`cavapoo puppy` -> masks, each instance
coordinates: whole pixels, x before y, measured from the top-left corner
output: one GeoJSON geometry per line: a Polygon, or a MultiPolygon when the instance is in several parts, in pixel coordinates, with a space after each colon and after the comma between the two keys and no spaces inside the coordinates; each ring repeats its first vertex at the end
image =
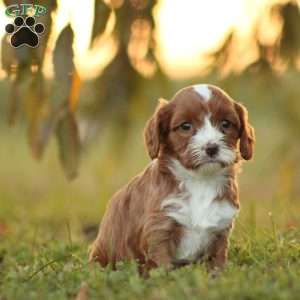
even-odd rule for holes
{"type": "Polygon", "coordinates": [[[148,167],[114,195],[109,204],[90,254],[90,260],[99,262],[103,267],[109,264],[115,267],[116,262],[123,260],[136,260],[144,271],[158,266],[169,268],[205,260],[211,269],[222,268],[227,257],[229,235],[239,208],[238,188],[236,179],[241,159],[248,160],[252,158],[255,138],[253,129],[249,122],[246,108],[241,104],[236,102],[217,86],[203,84],[182,88],[171,101],[161,100],[155,112],[146,125],[144,134],[146,147],[152,160],[148,167]]]}

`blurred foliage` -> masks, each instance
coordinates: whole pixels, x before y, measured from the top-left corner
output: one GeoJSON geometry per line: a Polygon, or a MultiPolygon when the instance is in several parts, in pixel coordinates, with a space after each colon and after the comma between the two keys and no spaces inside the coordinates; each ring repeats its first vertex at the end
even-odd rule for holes
{"type": "MultiPolygon", "coordinates": [[[[94,99],[87,108],[89,117],[105,122],[107,118],[115,123],[116,129],[121,128],[125,136],[129,125],[130,111],[133,99],[137,96],[138,90],[150,76],[154,81],[156,77],[158,85],[163,85],[166,79],[159,67],[154,53],[155,47],[155,40],[154,36],[155,24],[152,13],[157,1],[143,0],[129,0],[123,1],[115,0],[110,2],[115,16],[115,24],[111,34],[117,42],[117,49],[115,57],[109,65],[107,65],[102,74],[93,81],[94,92],[94,99]]],[[[101,35],[105,28],[104,22],[100,20],[108,20],[108,9],[102,1],[95,1],[95,19],[93,30],[92,41],[101,35]]]]}
{"type": "MultiPolygon", "coordinates": [[[[162,71],[155,55],[155,21],[153,17],[153,9],[158,1],[144,0],[94,0],[94,20],[90,44],[91,49],[98,40],[107,34],[114,39],[116,48],[114,58],[104,69],[100,75],[87,84],[90,90],[89,96],[83,102],[79,99],[82,92],[82,83],[74,64],[73,41],[73,31],[70,25],[64,28],[57,38],[53,55],[54,79],[50,82],[46,81],[42,71],[54,15],[57,5],[56,0],[46,0],[42,3],[49,9],[47,14],[38,20],[45,24],[46,31],[38,48],[21,47],[17,49],[11,48],[7,34],[2,41],[2,65],[7,75],[11,88],[9,99],[8,123],[14,125],[22,112],[26,119],[28,140],[33,156],[38,159],[42,158],[50,138],[53,134],[57,139],[61,164],[69,180],[77,176],[82,145],[85,140],[79,134],[77,107],[80,102],[82,120],[87,122],[87,128],[93,130],[108,122],[114,125],[114,132],[120,135],[115,137],[116,149],[120,149],[118,143],[123,143],[136,114],[143,112],[150,106],[146,93],[152,89],[156,89],[158,95],[164,95],[166,90],[171,89],[171,82],[162,71]]],[[[253,29],[252,38],[258,53],[257,59],[245,68],[242,75],[246,78],[250,74],[259,74],[262,83],[271,88],[275,84],[281,86],[282,99],[288,99],[288,106],[285,100],[276,103],[287,123],[298,132],[300,119],[299,112],[297,81],[297,75],[292,77],[295,82],[295,88],[286,89],[280,75],[288,70],[294,74],[298,74],[296,66],[299,62],[300,40],[300,16],[299,7],[296,1],[291,0],[283,3],[270,5],[259,18],[253,29]],[[261,38],[265,18],[280,25],[280,32],[273,44],[267,43],[261,38]]],[[[229,32],[222,45],[215,51],[207,55],[210,72],[218,78],[220,71],[225,70],[225,74],[229,79],[236,75],[232,70],[233,62],[237,60],[235,49],[238,43],[237,33],[234,29],[229,32]]],[[[8,5],[15,2],[6,0],[4,4],[8,5]]],[[[32,1],[23,1],[24,4],[32,1]]]]}
{"type": "MultiPolygon", "coordinates": [[[[49,0],[42,3],[49,9],[46,16],[41,17],[40,21],[45,24],[46,30],[39,47],[34,49],[25,46],[15,49],[10,46],[7,34],[2,41],[2,64],[11,85],[8,116],[10,125],[14,125],[21,110],[25,106],[28,129],[28,140],[34,157],[38,159],[42,157],[51,134],[55,132],[58,142],[61,162],[67,176],[70,180],[76,176],[79,164],[80,147],[81,148],[77,123],[75,117],[75,112],[80,91],[80,79],[73,62],[73,32],[71,27],[67,26],[60,34],[57,40],[53,55],[54,79],[50,86],[46,84],[42,70],[46,50],[51,30],[53,12],[57,7],[56,1],[49,0]]],[[[139,0],[121,1],[111,1],[110,6],[101,0],[96,0],[91,44],[104,33],[111,16],[115,15],[115,26],[111,33],[117,42],[117,52],[112,62],[108,65],[100,76],[94,80],[94,98],[88,111],[89,118],[96,120],[105,120],[105,116],[114,114],[115,121],[126,130],[128,123],[128,112],[130,100],[136,93],[138,83],[143,77],[153,75],[158,66],[154,54],[155,43],[154,38],[154,23],[152,11],[156,1],[139,0]],[[145,69],[147,74],[142,74],[145,69]]],[[[10,0],[5,2],[6,6],[11,4],[10,0]]],[[[22,3],[31,3],[29,0],[22,3]]]]}
{"type": "MultiPolygon", "coordinates": [[[[252,70],[256,72],[276,71],[277,63],[284,63],[286,67],[295,67],[299,61],[300,53],[300,13],[298,1],[291,0],[280,4],[275,3],[265,9],[264,14],[259,17],[252,31],[252,40],[257,49],[258,53],[256,60],[245,69],[252,70]],[[280,23],[280,33],[276,40],[271,44],[267,42],[261,37],[261,33],[265,30],[264,26],[272,26],[277,24],[275,23],[280,23]],[[264,23],[265,19],[269,22],[264,23]]],[[[232,29],[228,34],[223,43],[217,50],[210,53],[207,56],[211,63],[213,69],[231,68],[235,59],[236,59],[234,50],[237,45],[237,30],[232,29]]]]}

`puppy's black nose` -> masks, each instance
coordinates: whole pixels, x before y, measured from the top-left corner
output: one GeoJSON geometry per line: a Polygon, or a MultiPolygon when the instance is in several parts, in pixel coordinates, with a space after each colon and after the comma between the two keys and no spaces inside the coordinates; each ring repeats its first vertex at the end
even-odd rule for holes
{"type": "Polygon", "coordinates": [[[219,151],[219,146],[217,144],[213,143],[209,143],[206,147],[205,150],[206,154],[210,157],[213,157],[217,155],[219,151]]]}

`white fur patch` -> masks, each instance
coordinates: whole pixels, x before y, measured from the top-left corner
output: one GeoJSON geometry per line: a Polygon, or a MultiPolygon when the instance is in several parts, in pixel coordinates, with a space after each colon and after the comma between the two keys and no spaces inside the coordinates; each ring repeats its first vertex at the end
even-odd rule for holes
{"type": "Polygon", "coordinates": [[[209,117],[205,117],[203,126],[200,128],[192,138],[187,150],[191,152],[195,160],[198,160],[199,163],[206,158],[205,148],[208,143],[215,144],[219,145],[219,152],[216,157],[216,159],[225,163],[229,164],[235,161],[236,157],[236,152],[227,146],[224,140],[224,134],[217,128],[211,124],[209,117]]]}
{"type": "Polygon", "coordinates": [[[209,101],[212,95],[212,91],[210,89],[208,85],[204,84],[200,84],[198,85],[194,85],[193,88],[206,102],[209,101]]]}
{"type": "Polygon", "coordinates": [[[204,146],[208,143],[216,143],[223,139],[224,138],[224,134],[214,126],[212,124],[209,118],[209,116],[205,116],[203,126],[199,129],[193,137],[192,139],[193,141],[192,142],[197,144],[197,147],[201,147],[200,148],[204,146]]]}
{"type": "Polygon", "coordinates": [[[214,200],[223,190],[227,183],[226,170],[223,169],[213,175],[208,176],[201,174],[196,176],[186,169],[177,160],[173,160],[170,168],[172,172],[181,183],[182,192],[178,194],[169,197],[163,201],[162,208],[166,211],[168,215],[184,226],[184,233],[177,250],[176,259],[186,259],[192,261],[196,260],[199,255],[204,254],[207,249],[215,237],[217,233],[229,227],[231,223],[238,211],[238,209],[225,199],[221,200],[214,200]]]}

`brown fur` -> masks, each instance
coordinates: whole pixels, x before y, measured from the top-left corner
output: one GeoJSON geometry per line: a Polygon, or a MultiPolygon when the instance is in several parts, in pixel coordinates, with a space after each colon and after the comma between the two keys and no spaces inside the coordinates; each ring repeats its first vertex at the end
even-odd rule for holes
{"type": "MultiPolygon", "coordinates": [[[[210,112],[212,116],[212,121],[217,125],[225,117],[231,121],[233,125],[226,133],[226,144],[247,160],[253,156],[254,136],[254,129],[249,125],[246,109],[240,104],[236,103],[227,95],[217,88],[213,89],[213,98],[207,103],[199,100],[199,95],[191,88],[186,88],[175,95],[173,101],[169,102],[162,100],[153,116],[146,125],[144,136],[149,155],[153,160],[149,166],[116,194],[112,198],[102,221],[97,238],[94,243],[90,255],[90,261],[97,261],[104,267],[109,264],[115,265],[118,260],[135,260],[147,269],[159,266],[171,267],[173,265],[180,265],[185,263],[174,260],[176,249],[180,241],[184,228],[174,220],[166,215],[165,211],[161,209],[162,201],[169,195],[180,191],[180,183],[175,178],[168,166],[170,158],[174,158],[180,161],[185,168],[192,169],[199,167],[195,165],[192,158],[186,151],[189,141],[196,129],[202,126],[204,115],[210,112]],[[194,128],[189,132],[182,131],[178,126],[186,120],[193,122],[194,128]]],[[[218,234],[210,248],[209,255],[212,267],[222,267],[226,261],[228,244],[229,228],[218,234]]],[[[225,198],[232,202],[235,206],[239,208],[238,190],[235,178],[239,160],[229,167],[228,187],[216,200],[221,201],[225,198]]]]}
{"type": "Polygon", "coordinates": [[[221,233],[217,235],[214,241],[211,246],[209,251],[208,266],[210,271],[219,270],[223,268],[226,262],[228,253],[229,241],[229,237],[231,229],[232,228],[228,228],[228,229],[221,233]]]}

